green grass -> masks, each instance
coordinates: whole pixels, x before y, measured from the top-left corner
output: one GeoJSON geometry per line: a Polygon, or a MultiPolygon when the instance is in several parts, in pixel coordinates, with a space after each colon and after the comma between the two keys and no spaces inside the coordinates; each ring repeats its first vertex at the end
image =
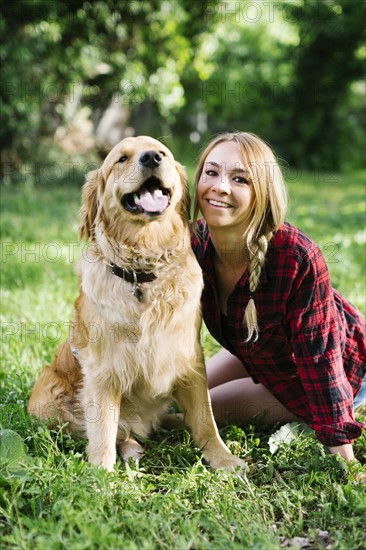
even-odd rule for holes
{"type": "MultiPolygon", "coordinates": [[[[351,550],[364,548],[366,485],[358,482],[356,474],[366,469],[366,435],[355,442],[355,453],[360,462],[350,467],[335,456],[327,456],[311,432],[305,431],[289,445],[283,445],[274,456],[269,452],[268,439],[271,434],[259,422],[244,428],[229,426],[220,432],[232,452],[247,459],[252,469],[247,481],[223,472],[214,472],[205,466],[187,431],[161,431],[144,443],[146,454],[139,466],[119,464],[114,474],[108,474],[86,462],[85,442],[74,439],[63,430],[52,431],[26,414],[26,403],[34,380],[44,364],[52,359],[57,344],[66,336],[79,286],[74,271],[76,258],[80,253],[77,232],[80,189],[76,186],[33,186],[24,184],[2,188],[2,269],[1,426],[17,432],[27,447],[13,463],[4,460],[0,476],[1,534],[3,547],[29,549],[208,549],[274,549],[307,538],[311,547],[351,550]]],[[[290,204],[289,220],[307,232],[322,248],[326,256],[334,285],[365,313],[365,240],[364,235],[365,187],[363,174],[289,174],[290,204]]],[[[207,356],[215,351],[217,344],[205,334],[204,343],[207,356]]]]}

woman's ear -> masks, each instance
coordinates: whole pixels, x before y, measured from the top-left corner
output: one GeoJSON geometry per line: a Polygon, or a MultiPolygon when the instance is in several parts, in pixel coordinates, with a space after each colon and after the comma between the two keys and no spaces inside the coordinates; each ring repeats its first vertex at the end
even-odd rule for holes
{"type": "Polygon", "coordinates": [[[94,240],[94,226],[99,204],[98,196],[104,185],[104,181],[101,168],[88,173],[82,192],[82,206],[80,212],[81,221],[79,228],[79,234],[81,239],[94,240]]]}
{"type": "Polygon", "coordinates": [[[188,177],[185,168],[178,162],[176,162],[176,168],[180,177],[182,187],[183,191],[183,196],[182,196],[180,213],[184,221],[188,222],[190,218],[190,212],[191,200],[189,186],[188,177]]]}

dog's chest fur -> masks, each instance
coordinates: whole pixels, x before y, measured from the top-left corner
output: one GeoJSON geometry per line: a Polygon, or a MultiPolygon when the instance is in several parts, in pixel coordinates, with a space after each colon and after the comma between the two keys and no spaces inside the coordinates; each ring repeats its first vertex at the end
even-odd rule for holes
{"type": "Polygon", "coordinates": [[[177,380],[185,377],[195,365],[195,360],[199,304],[202,287],[202,274],[190,250],[176,261],[160,266],[156,273],[156,280],[141,285],[142,298],[140,302],[133,292],[133,285],[110,272],[103,261],[97,261],[91,264],[82,260],[79,269],[81,277],[81,294],[77,303],[73,345],[79,349],[79,359],[84,372],[104,377],[106,383],[117,383],[124,394],[139,393],[139,388],[144,387],[144,396],[148,386],[151,399],[168,394],[177,380]],[[184,322],[184,331],[180,328],[184,322]]]}

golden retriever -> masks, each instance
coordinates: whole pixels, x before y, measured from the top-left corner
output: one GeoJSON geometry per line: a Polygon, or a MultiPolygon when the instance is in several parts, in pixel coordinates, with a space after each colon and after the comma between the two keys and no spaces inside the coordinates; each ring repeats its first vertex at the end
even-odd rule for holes
{"type": "Polygon", "coordinates": [[[116,461],[116,447],[123,460],[140,457],[144,451],[133,435],[146,437],[155,428],[172,399],[176,400],[184,414],[195,441],[212,467],[230,470],[246,467],[244,461],[233,456],[220,438],[211,410],[203,354],[200,343],[202,274],[190,247],[189,218],[189,190],[184,168],[175,161],[169,149],[153,138],[141,136],[125,139],[115,146],[106,158],[100,169],[89,174],[83,189],[80,236],[89,240],[77,268],[81,283],[80,294],[75,305],[75,316],[69,340],[62,345],[51,366],[44,368],[32,391],[28,411],[42,419],[58,418],[61,423],[67,422],[74,433],[87,434],[89,461],[112,471],[116,461]]]}

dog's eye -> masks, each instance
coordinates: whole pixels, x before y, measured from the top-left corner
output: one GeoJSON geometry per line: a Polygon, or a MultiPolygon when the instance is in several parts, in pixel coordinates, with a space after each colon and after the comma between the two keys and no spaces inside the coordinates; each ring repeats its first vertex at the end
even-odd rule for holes
{"type": "Polygon", "coordinates": [[[121,163],[125,162],[128,158],[126,155],[122,155],[124,156],[121,156],[118,162],[121,163]]]}
{"type": "Polygon", "coordinates": [[[166,153],[163,151],[159,151],[159,152],[162,156],[166,156],[166,153]]]}

